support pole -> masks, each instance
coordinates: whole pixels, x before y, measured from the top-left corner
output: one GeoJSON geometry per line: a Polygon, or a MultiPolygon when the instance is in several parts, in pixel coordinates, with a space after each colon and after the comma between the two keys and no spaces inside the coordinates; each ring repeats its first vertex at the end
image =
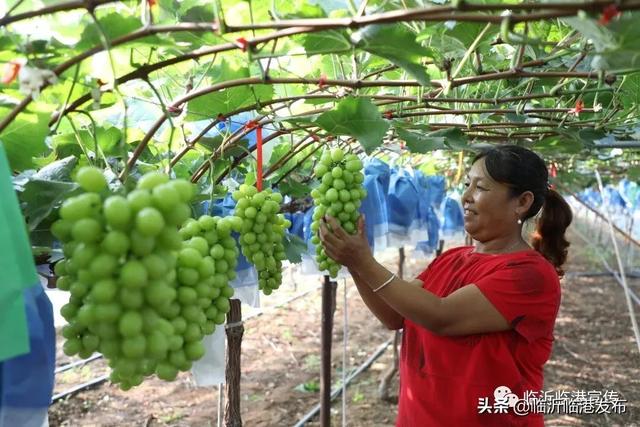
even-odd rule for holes
{"type": "Polygon", "coordinates": [[[217,427],[222,427],[224,415],[224,402],[223,383],[218,384],[218,408],[217,427]]]}
{"type": "Polygon", "coordinates": [[[321,427],[330,427],[331,396],[331,366],[333,319],[336,306],[336,296],[337,282],[331,281],[329,275],[324,275],[324,285],[322,291],[322,307],[321,330],[321,367],[320,390],[320,423],[321,427]]]}
{"type": "Polygon", "coordinates": [[[225,375],[226,381],[226,399],[225,422],[225,427],[242,427],[242,423],[240,409],[240,387],[241,365],[241,344],[244,331],[244,327],[242,323],[241,308],[241,302],[237,299],[230,299],[231,310],[227,315],[226,333],[228,346],[225,375]]]}
{"type": "Polygon", "coordinates": [[[405,254],[405,250],[404,247],[400,247],[398,251],[399,253],[398,268],[397,272],[398,278],[403,279],[404,277],[404,266],[406,258],[405,254]]]}

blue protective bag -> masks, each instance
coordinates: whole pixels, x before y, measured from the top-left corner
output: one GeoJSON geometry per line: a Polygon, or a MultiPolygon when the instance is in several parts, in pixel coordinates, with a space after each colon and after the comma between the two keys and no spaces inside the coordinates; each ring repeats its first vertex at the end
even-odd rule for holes
{"type": "Polygon", "coordinates": [[[618,211],[624,210],[628,208],[627,201],[623,198],[618,189],[609,184],[604,189],[606,200],[608,200],[609,208],[618,211]]]}
{"type": "Polygon", "coordinates": [[[393,246],[402,246],[406,244],[411,244],[414,236],[420,227],[420,206],[419,199],[420,195],[416,184],[410,173],[404,169],[394,169],[391,176],[387,198],[387,203],[389,215],[389,239],[393,246]]]}
{"type": "Polygon", "coordinates": [[[422,227],[426,229],[427,240],[420,240],[416,245],[416,249],[426,254],[433,252],[437,247],[440,236],[441,221],[436,213],[440,211],[440,206],[445,196],[445,179],[443,176],[425,175],[419,170],[415,172],[415,179],[419,194],[419,212],[422,227]]]}
{"type": "Polygon", "coordinates": [[[311,241],[312,236],[313,238],[313,233],[311,229],[311,225],[314,219],[312,218],[315,207],[312,207],[303,213],[302,223],[303,225],[303,240],[307,243],[308,253],[315,256],[315,247],[311,241]]]}
{"type": "Polygon", "coordinates": [[[602,198],[600,193],[592,188],[587,188],[578,194],[581,200],[588,204],[589,206],[594,207],[599,207],[602,203],[602,198]]]}
{"type": "Polygon", "coordinates": [[[305,241],[304,225],[304,221],[305,213],[298,211],[293,213],[285,213],[285,218],[291,222],[291,225],[288,230],[288,233],[295,235],[299,237],[305,241]]]}
{"type": "Polygon", "coordinates": [[[384,250],[386,247],[386,241],[389,228],[388,224],[389,220],[388,215],[387,199],[390,177],[390,169],[388,165],[377,158],[373,158],[366,162],[364,169],[365,178],[363,182],[363,185],[367,192],[367,196],[362,202],[360,210],[365,216],[365,223],[367,238],[370,246],[375,250],[384,250]]]}
{"type": "Polygon", "coordinates": [[[442,227],[443,234],[453,234],[464,230],[464,219],[462,206],[461,206],[459,201],[451,197],[447,196],[444,203],[444,219],[442,227]]]}
{"type": "Polygon", "coordinates": [[[419,172],[418,177],[419,186],[424,187],[428,196],[427,200],[428,204],[432,205],[435,209],[439,209],[446,195],[446,181],[444,176],[434,175],[425,175],[419,172]]]}

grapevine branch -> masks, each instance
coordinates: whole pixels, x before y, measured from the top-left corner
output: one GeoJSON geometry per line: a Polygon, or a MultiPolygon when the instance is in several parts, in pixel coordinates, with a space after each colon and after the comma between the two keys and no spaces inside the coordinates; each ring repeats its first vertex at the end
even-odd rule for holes
{"type": "Polygon", "coordinates": [[[8,25],[19,21],[41,16],[47,15],[63,11],[67,11],[84,8],[90,11],[101,5],[118,2],[115,0],[75,0],[52,5],[35,10],[34,10],[13,15],[6,15],[0,18],[0,27],[8,25]]]}
{"type": "MultiPolygon", "coordinates": [[[[175,100],[168,108],[178,108],[185,103],[199,97],[233,87],[252,85],[271,85],[275,84],[316,85],[318,81],[305,78],[271,78],[265,81],[257,76],[227,81],[191,92],[175,100]]],[[[449,84],[454,87],[485,81],[497,80],[508,77],[529,77],[542,78],[565,77],[596,78],[597,74],[588,72],[530,72],[518,70],[511,70],[505,72],[501,72],[452,80],[449,84]]],[[[417,87],[421,86],[419,82],[410,80],[379,80],[375,81],[327,79],[325,84],[329,86],[338,86],[356,89],[367,87],[417,87]]],[[[153,136],[166,120],[168,116],[164,114],[157,119],[136,148],[128,162],[128,167],[132,167],[153,136]]],[[[432,86],[443,88],[447,82],[439,81],[431,81],[432,86]]]]}

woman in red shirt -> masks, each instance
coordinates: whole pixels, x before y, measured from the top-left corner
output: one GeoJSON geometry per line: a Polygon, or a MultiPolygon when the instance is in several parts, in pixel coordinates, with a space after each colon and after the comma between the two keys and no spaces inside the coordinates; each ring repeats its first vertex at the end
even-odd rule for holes
{"type": "Polygon", "coordinates": [[[349,235],[329,216],[319,230],[327,255],[349,268],[365,304],[388,329],[403,329],[400,371],[399,427],[543,426],[543,414],[524,400],[543,390],[543,366],[550,356],[554,325],[560,302],[560,277],[569,244],[563,236],[572,219],[571,209],[560,194],[549,188],[547,166],[538,155],[522,147],[507,145],[486,150],[475,158],[467,176],[463,198],[465,231],[476,241],[476,246],[455,247],[439,256],[413,281],[402,281],[376,261],[370,251],[364,231],[364,218],[360,218],[358,235],[349,235]],[[522,223],[540,212],[530,246],[522,237],[522,223]]]}

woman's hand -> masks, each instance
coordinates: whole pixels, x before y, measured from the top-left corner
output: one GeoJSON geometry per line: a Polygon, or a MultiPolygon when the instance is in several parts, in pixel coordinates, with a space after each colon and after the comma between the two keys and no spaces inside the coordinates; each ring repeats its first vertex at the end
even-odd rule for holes
{"type": "Polygon", "coordinates": [[[353,269],[357,271],[357,267],[373,259],[366,235],[365,230],[364,216],[362,214],[358,219],[356,235],[351,235],[344,230],[338,223],[336,219],[327,215],[322,218],[319,231],[319,237],[323,244],[326,254],[332,259],[350,269],[353,269]]]}

